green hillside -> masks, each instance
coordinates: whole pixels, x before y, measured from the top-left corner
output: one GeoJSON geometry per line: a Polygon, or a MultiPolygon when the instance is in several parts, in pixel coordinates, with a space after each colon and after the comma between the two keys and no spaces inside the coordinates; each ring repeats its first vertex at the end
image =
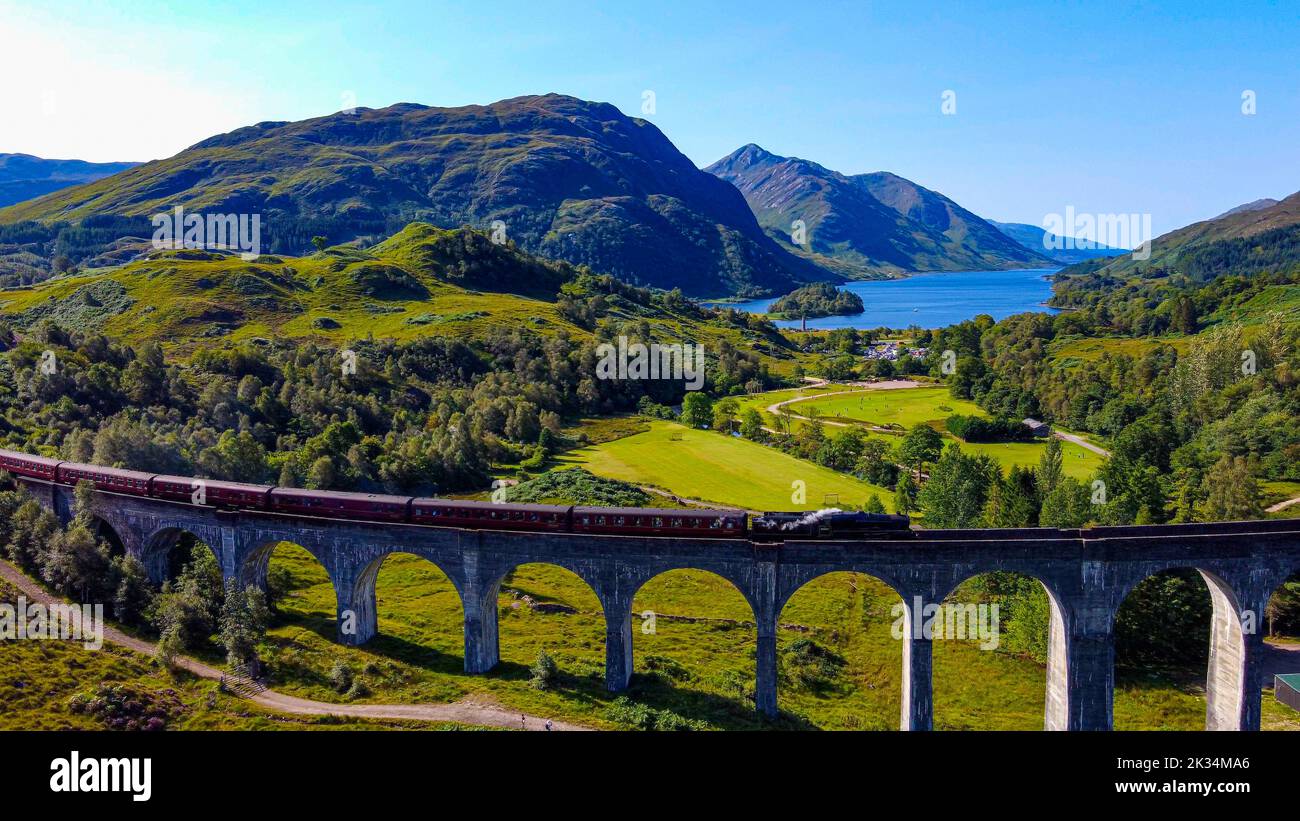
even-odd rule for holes
{"type": "Polygon", "coordinates": [[[155,341],[184,350],[216,341],[239,342],[260,339],[310,339],[330,343],[365,338],[404,340],[433,336],[478,340],[499,332],[532,330],[542,335],[566,334],[575,339],[591,339],[597,319],[643,322],[652,334],[674,341],[694,341],[716,351],[722,343],[748,346],[759,340],[786,359],[773,361],[779,371],[794,360],[780,350],[785,344],[777,334],[724,320],[724,314],[695,308],[684,300],[648,302],[647,292],[606,283],[619,293],[602,293],[595,309],[591,303],[603,281],[567,264],[543,260],[469,229],[445,230],[417,222],[391,238],[367,250],[341,245],[304,257],[264,255],[248,263],[234,256],[200,251],[164,251],[138,262],[54,279],[34,286],[0,290],[0,317],[21,328],[48,318],[69,328],[96,330],[126,342],[155,341]]]}
{"type": "MultiPolygon", "coordinates": [[[[783,292],[802,282],[829,278],[825,272],[785,251],[765,235],[735,188],[700,170],[650,122],[625,116],[614,106],[556,94],[519,97],[482,106],[438,108],[409,104],[344,112],[298,122],[266,122],[211,137],[170,158],[150,162],[115,175],[0,210],[0,226],[30,221],[78,223],[107,216],[145,218],[181,206],[191,213],[260,214],[265,248],[275,254],[303,254],[318,234],[333,242],[383,237],[414,220],[450,228],[468,225],[486,230],[495,223],[522,248],[546,257],[566,260],[627,281],[711,296],[783,292]]],[[[141,236],[137,225],[118,236],[141,236]]]]}

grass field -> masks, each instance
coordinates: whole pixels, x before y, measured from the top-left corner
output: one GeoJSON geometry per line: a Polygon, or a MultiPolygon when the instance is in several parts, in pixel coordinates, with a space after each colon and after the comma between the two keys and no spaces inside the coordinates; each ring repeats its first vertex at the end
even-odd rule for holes
{"type": "MultiPolygon", "coordinates": [[[[972,402],[953,398],[946,387],[920,387],[894,390],[860,391],[841,395],[795,402],[788,406],[794,413],[805,415],[809,408],[815,408],[821,420],[833,422],[857,422],[882,427],[893,425],[910,428],[920,424],[928,424],[942,431],[947,417],[956,414],[988,416],[983,410],[972,402]]],[[[960,443],[964,451],[985,454],[993,458],[1007,471],[1013,466],[1030,467],[1038,465],[1045,441],[1006,443],[960,443]]],[[[1069,442],[1062,442],[1063,462],[1065,474],[1081,480],[1090,479],[1105,460],[1096,453],[1069,442]]],[[[765,408],[775,403],[801,395],[814,395],[828,391],[824,388],[769,393],[747,398],[748,405],[765,408]]],[[[828,425],[828,434],[836,430],[828,425]]],[[[944,432],[949,441],[954,438],[944,432]]],[[[799,423],[793,419],[796,430],[799,423]]]]}
{"type": "Polygon", "coordinates": [[[984,416],[984,411],[973,402],[953,398],[947,387],[920,387],[895,390],[860,390],[840,396],[797,402],[788,406],[795,414],[808,415],[809,408],[815,408],[821,419],[833,421],[858,421],[881,427],[896,425],[907,428],[929,423],[942,431],[945,418],[956,414],[984,416]]]}
{"type": "Polygon", "coordinates": [[[656,486],[679,496],[758,510],[782,510],[801,504],[815,507],[823,503],[862,505],[874,492],[888,508],[892,503],[892,492],[756,443],[703,430],[693,430],[671,422],[654,421],[647,432],[573,451],[559,458],[559,463],[580,465],[598,475],[630,482],[656,486]],[[795,482],[804,482],[805,502],[792,500],[795,482]],[[680,441],[670,438],[680,433],[680,441]]]}

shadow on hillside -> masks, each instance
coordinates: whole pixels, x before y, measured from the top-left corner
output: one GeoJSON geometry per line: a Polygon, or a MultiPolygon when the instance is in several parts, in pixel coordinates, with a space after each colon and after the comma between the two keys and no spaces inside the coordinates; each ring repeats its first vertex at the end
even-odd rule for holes
{"type": "MultiPolygon", "coordinates": [[[[804,718],[783,712],[776,720],[768,720],[758,715],[751,700],[741,696],[729,696],[692,688],[653,673],[636,673],[625,693],[617,694],[606,691],[602,675],[583,675],[562,671],[553,693],[598,715],[621,695],[652,709],[671,712],[683,718],[705,722],[714,727],[731,730],[783,729],[800,730],[818,729],[804,718]]],[[[368,654],[405,664],[425,672],[453,677],[472,677],[463,670],[463,655],[442,652],[406,639],[380,633],[361,648],[368,654]]],[[[328,671],[304,662],[287,662],[281,657],[275,668],[275,680],[333,690],[328,671]]],[[[275,619],[276,626],[289,626],[309,631],[332,643],[336,641],[336,621],[322,613],[280,612],[275,619]]],[[[485,677],[526,686],[533,676],[529,665],[503,660],[485,677]]],[[[275,639],[280,648],[292,646],[292,639],[275,639]]]]}

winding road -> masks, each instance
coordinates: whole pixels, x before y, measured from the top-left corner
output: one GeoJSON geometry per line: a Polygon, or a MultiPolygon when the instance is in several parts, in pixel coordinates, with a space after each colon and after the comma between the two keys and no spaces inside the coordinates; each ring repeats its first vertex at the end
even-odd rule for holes
{"type": "MultiPolygon", "coordinates": [[[[410,720],[455,723],[512,729],[545,730],[546,718],[523,714],[519,712],[465,701],[443,704],[336,704],[300,698],[267,689],[245,698],[261,707],[284,713],[312,716],[335,716],[374,720],[410,720]]],[[[19,589],[31,601],[46,604],[60,603],[58,599],[6,561],[0,559],[0,577],[19,589]]],[[[126,634],[110,625],[104,625],[104,640],[149,656],[154,654],[155,644],[126,634]]],[[[224,675],[221,670],[189,657],[177,657],[176,664],[199,678],[220,681],[224,675]]],[[[552,729],[558,731],[583,731],[591,728],[560,721],[552,721],[552,729]]]]}

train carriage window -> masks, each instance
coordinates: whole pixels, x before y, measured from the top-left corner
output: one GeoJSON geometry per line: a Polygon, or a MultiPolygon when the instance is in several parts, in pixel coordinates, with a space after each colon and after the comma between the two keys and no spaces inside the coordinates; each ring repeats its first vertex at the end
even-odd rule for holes
{"type": "Polygon", "coordinates": [[[713,519],[710,523],[710,528],[715,529],[720,528],[723,524],[723,520],[717,519],[713,519]]]}
{"type": "Polygon", "coordinates": [[[653,522],[653,526],[657,528],[662,527],[664,523],[664,519],[661,517],[654,517],[653,522]]]}
{"type": "Polygon", "coordinates": [[[602,515],[598,515],[596,518],[596,523],[599,525],[606,525],[606,517],[602,515]]]}
{"type": "Polygon", "coordinates": [[[672,527],[678,528],[682,527],[682,519],[675,516],[672,520],[672,527]]]}
{"type": "Polygon", "coordinates": [[[614,524],[617,526],[625,526],[626,520],[624,516],[619,516],[614,518],[614,524]]]}

